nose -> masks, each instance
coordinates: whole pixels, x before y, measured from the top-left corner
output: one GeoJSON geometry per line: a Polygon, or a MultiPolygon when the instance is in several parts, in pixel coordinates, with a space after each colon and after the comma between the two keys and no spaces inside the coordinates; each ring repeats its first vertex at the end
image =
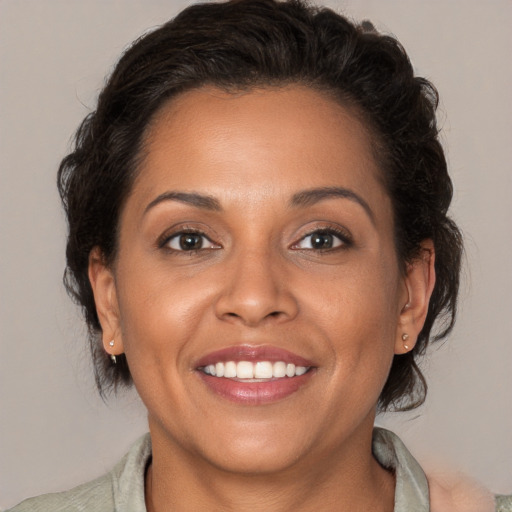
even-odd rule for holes
{"type": "Polygon", "coordinates": [[[291,292],[287,278],[287,273],[280,263],[268,253],[258,252],[240,254],[226,262],[225,273],[225,278],[222,291],[215,305],[217,317],[225,321],[241,323],[249,327],[256,327],[269,321],[278,322],[284,322],[294,319],[299,309],[297,301],[291,292]]]}

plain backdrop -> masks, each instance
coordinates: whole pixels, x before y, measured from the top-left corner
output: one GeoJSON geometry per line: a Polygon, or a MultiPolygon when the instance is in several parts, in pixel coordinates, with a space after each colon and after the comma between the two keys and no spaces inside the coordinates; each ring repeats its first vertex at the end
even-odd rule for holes
{"type": "MultiPolygon", "coordinates": [[[[95,391],[81,316],[65,294],[61,281],[64,264],[65,224],[55,186],[56,169],[80,120],[92,109],[105,77],[128,42],[177,13],[187,2],[175,0],[74,1],[66,0],[0,0],[0,237],[0,508],[10,506],[28,496],[69,488],[108,471],[146,427],[145,411],[133,392],[103,403],[95,391]]],[[[467,259],[458,325],[448,341],[431,352],[425,367],[430,386],[427,404],[410,414],[389,414],[378,421],[398,432],[418,459],[427,465],[455,468],[478,479],[495,491],[512,493],[512,67],[512,0],[345,0],[328,4],[355,18],[370,18],[381,30],[395,34],[407,49],[418,73],[434,81],[442,95],[439,117],[456,192],[452,214],[466,234],[467,259]]]]}

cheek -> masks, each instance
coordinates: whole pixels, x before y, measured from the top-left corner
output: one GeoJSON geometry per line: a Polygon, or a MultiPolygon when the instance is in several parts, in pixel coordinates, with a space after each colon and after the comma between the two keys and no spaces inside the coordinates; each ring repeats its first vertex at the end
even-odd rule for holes
{"type": "MultiPolygon", "coordinates": [[[[207,287],[201,286],[193,279],[178,279],[173,274],[150,269],[146,271],[140,268],[134,272],[128,272],[119,280],[124,283],[119,292],[119,303],[124,346],[127,353],[136,352],[140,357],[151,356],[161,359],[164,352],[175,358],[182,345],[194,337],[195,330],[199,329],[204,311],[210,307],[211,299],[207,287]]],[[[173,364],[179,364],[174,359],[173,364]]]]}
{"type": "MultiPolygon", "coordinates": [[[[329,269],[309,280],[310,286],[306,285],[300,294],[308,304],[308,309],[315,311],[317,321],[345,336],[364,337],[365,332],[382,332],[383,336],[390,333],[396,326],[398,319],[398,306],[399,276],[397,267],[391,257],[388,262],[376,258],[362,258],[357,263],[337,268],[329,269]]],[[[296,283],[300,287],[300,280],[296,283]]]]}
{"type": "Polygon", "coordinates": [[[123,345],[135,386],[142,400],[155,419],[164,423],[169,421],[166,411],[175,411],[172,422],[179,422],[188,416],[190,407],[188,398],[186,378],[190,371],[191,356],[197,351],[197,341],[204,330],[205,311],[211,307],[212,299],[207,287],[198,286],[194,279],[180,279],[167,273],[137,266],[135,271],[120,272],[119,282],[124,284],[118,289],[123,345]]]}
{"type": "Polygon", "coordinates": [[[331,355],[329,366],[331,371],[339,376],[339,380],[368,390],[368,386],[374,386],[378,396],[380,389],[387,377],[393,357],[397,324],[399,316],[397,305],[398,301],[399,277],[397,268],[393,261],[380,263],[377,259],[370,267],[361,264],[359,268],[352,267],[350,271],[334,273],[320,285],[304,290],[303,296],[308,298],[303,310],[309,317],[306,321],[316,324],[327,341],[331,355]]]}

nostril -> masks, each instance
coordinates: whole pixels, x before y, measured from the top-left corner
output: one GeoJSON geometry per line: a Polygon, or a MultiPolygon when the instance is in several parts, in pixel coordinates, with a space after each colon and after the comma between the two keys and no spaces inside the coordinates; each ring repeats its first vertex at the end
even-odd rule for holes
{"type": "Polygon", "coordinates": [[[259,323],[259,321],[263,321],[266,319],[279,319],[284,312],[277,310],[269,313],[265,315],[265,314],[260,317],[254,318],[250,315],[246,315],[240,314],[230,311],[224,313],[224,318],[234,320],[241,320],[248,325],[255,325],[259,323]]]}
{"type": "Polygon", "coordinates": [[[260,324],[260,322],[279,322],[289,320],[294,318],[298,311],[298,305],[293,296],[278,290],[263,288],[261,290],[255,287],[242,286],[239,282],[236,289],[228,290],[221,294],[215,303],[214,307],[217,318],[230,322],[241,322],[249,326],[255,326],[260,324]]]}

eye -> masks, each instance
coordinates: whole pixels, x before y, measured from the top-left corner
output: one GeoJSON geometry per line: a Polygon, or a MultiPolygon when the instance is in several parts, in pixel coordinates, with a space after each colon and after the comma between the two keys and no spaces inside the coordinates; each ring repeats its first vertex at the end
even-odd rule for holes
{"type": "Polygon", "coordinates": [[[181,232],[173,235],[166,240],[163,245],[175,251],[197,251],[203,249],[217,249],[221,247],[217,244],[213,243],[207,236],[199,232],[181,232]]]}
{"type": "Polygon", "coordinates": [[[317,230],[307,235],[291,247],[295,249],[318,250],[326,250],[335,249],[339,247],[350,245],[350,241],[347,235],[341,234],[329,229],[324,229],[320,230],[317,230]]]}

